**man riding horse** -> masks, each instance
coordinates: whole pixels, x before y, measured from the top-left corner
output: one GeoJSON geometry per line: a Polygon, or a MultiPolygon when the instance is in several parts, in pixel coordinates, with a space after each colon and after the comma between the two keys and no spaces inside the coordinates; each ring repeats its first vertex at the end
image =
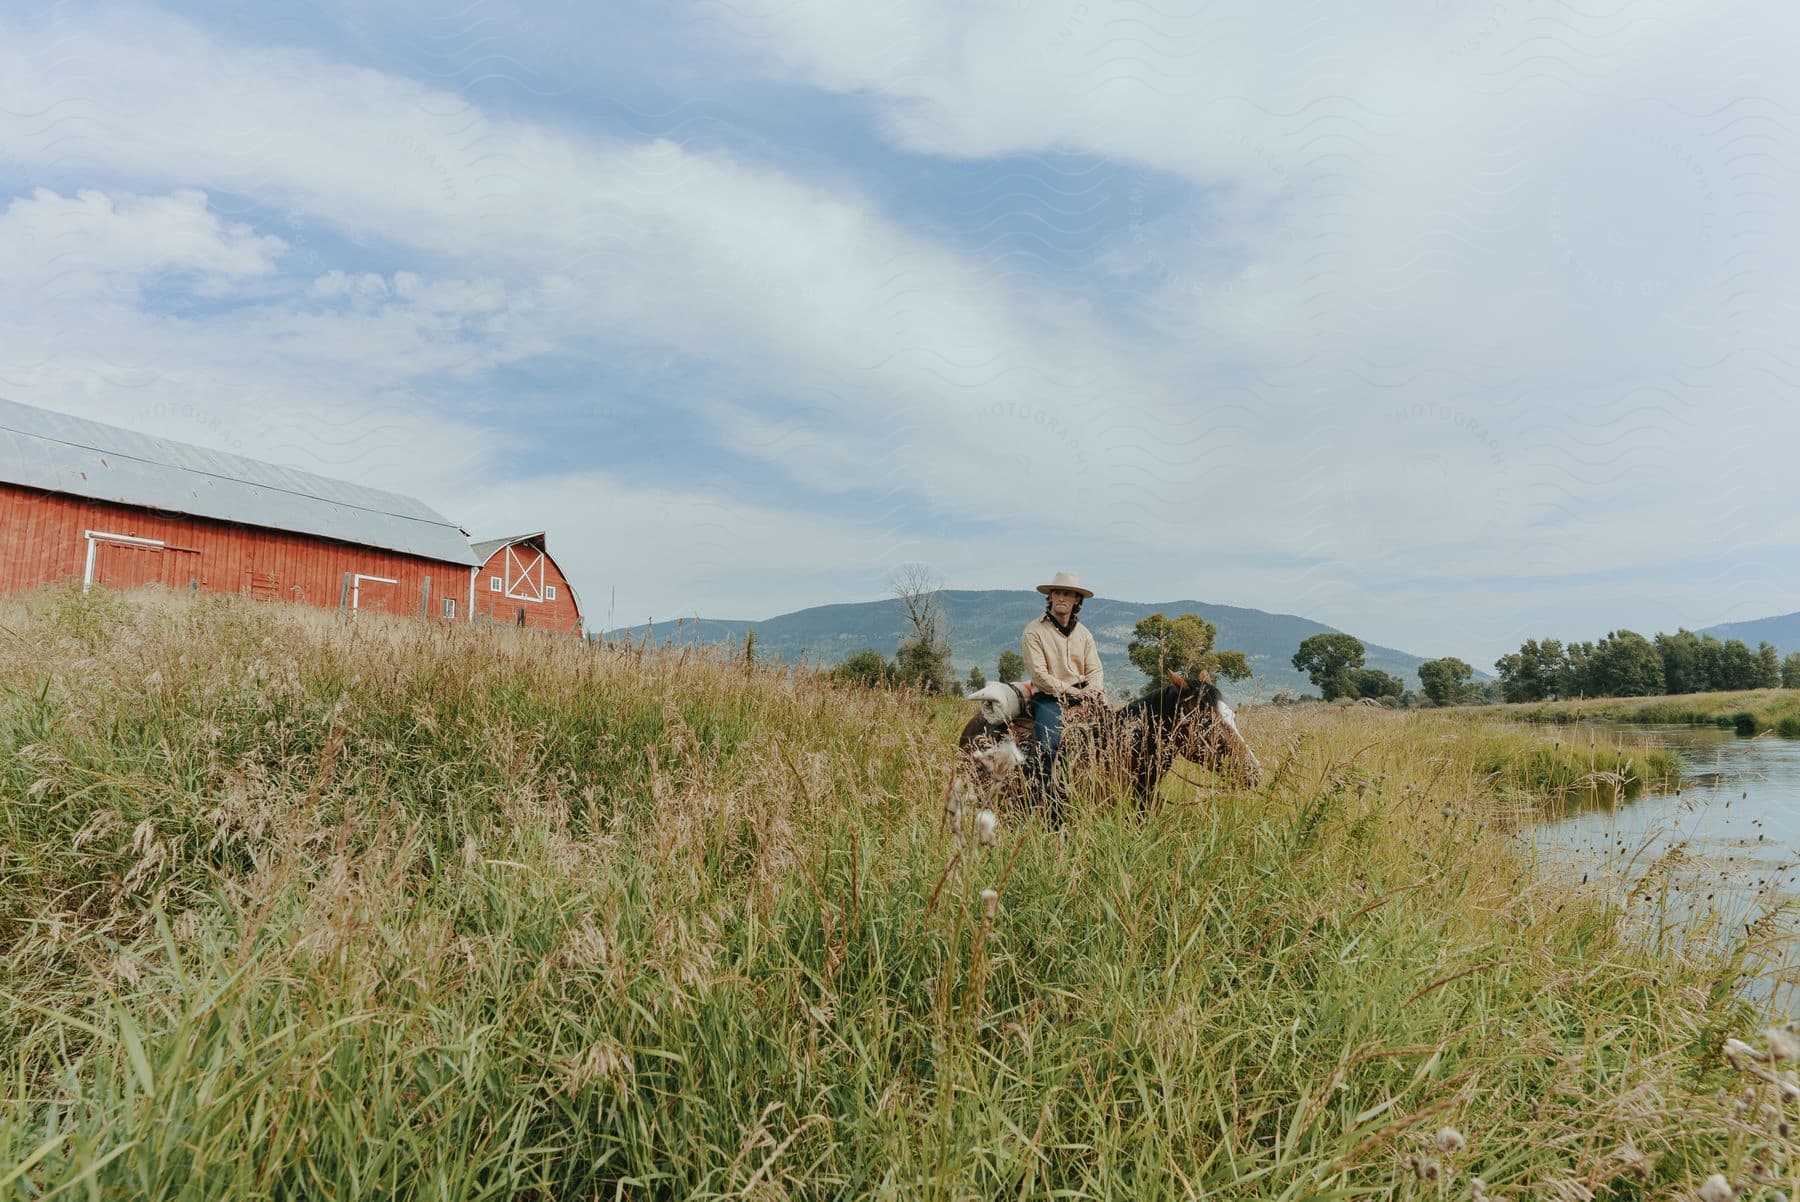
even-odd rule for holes
{"type": "Polygon", "coordinates": [[[1094,595],[1072,571],[1058,571],[1051,582],[1036,587],[1047,598],[1046,611],[1026,627],[1021,636],[1021,650],[1033,686],[1030,705],[1036,751],[1027,764],[1032,793],[1053,823],[1060,821],[1065,784],[1055,769],[1062,738],[1065,712],[1087,707],[1097,711],[1105,706],[1104,669],[1094,637],[1077,619],[1083,602],[1094,595]]]}
{"type": "Polygon", "coordinates": [[[1059,572],[1050,584],[1038,586],[1047,599],[1046,612],[1025,628],[1020,643],[1031,679],[1019,684],[990,684],[970,695],[982,705],[964,726],[958,741],[972,777],[963,786],[993,791],[1015,768],[1023,768],[1029,798],[1053,825],[1060,825],[1066,785],[1057,769],[1065,716],[1079,713],[1091,754],[1120,770],[1145,805],[1153,803],[1161,780],[1178,757],[1227,774],[1240,785],[1255,787],[1263,775],[1257,758],[1238,730],[1234,713],[1205,672],[1187,677],[1168,671],[1167,682],[1115,710],[1105,706],[1104,670],[1092,635],[1077,619],[1082,602],[1092,595],[1072,572],[1059,572]]]}

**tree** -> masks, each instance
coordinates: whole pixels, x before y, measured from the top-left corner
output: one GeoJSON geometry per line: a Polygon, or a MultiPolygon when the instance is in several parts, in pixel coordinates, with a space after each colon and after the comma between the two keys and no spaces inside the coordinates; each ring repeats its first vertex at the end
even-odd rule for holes
{"type": "MultiPolygon", "coordinates": [[[[1594,693],[1592,666],[1595,653],[1595,644],[1587,641],[1569,643],[1563,653],[1560,665],[1556,670],[1553,690],[1558,697],[1583,697],[1594,693]]],[[[1546,640],[1547,645],[1555,646],[1555,640],[1546,640]]]]}
{"type": "Polygon", "coordinates": [[[1703,690],[1717,691],[1726,689],[1729,670],[1724,661],[1725,649],[1724,644],[1713,635],[1703,635],[1701,641],[1701,655],[1705,678],[1705,684],[1701,686],[1703,690]]]}
{"type": "Polygon", "coordinates": [[[1758,652],[1759,674],[1757,688],[1775,688],[1780,686],[1781,680],[1780,661],[1778,649],[1771,642],[1761,641],[1758,652]]]}
{"type": "Polygon", "coordinates": [[[1396,702],[1402,701],[1405,693],[1404,681],[1382,670],[1370,668],[1350,669],[1348,676],[1356,693],[1350,695],[1376,700],[1391,699],[1396,702]]]}
{"type": "Polygon", "coordinates": [[[846,682],[868,688],[888,687],[895,683],[896,674],[895,665],[880,652],[871,648],[858,651],[843,661],[832,671],[835,677],[846,682]]]}
{"type": "Polygon", "coordinates": [[[968,692],[975,692],[985,687],[988,682],[980,667],[977,665],[970,668],[966,683],[968,692]]]}
{"type": "Polygon", "coordinates": [[[1761,667],[1756,654],[1740,639],[1727,639],[1722,646],[1717,658],[1718,674],[1713,687],[1720,690],[1736,691],[1757,688],[1761,677],[1761,667]]]}
{"type": "Polygon", "coordinates": [[[1365,647],[1353,636],[1340,632],[1313,635],[1302,641],[1291,661],[1296,670],[1307,673],[1313,684],[1327,701],[1342,697],[1355,697],[1360,694],[1348,673],[1364,665],[1365,647]]]}
{"type": "Polygon", "coordinates": [[[1495,671],[1503,699],[1507,702],[1521,702],[1539,699],[1542,693],[1535,691],[1526,678],[1526,664],[1523,650],[1501,656],[1495,662],[1495,671]]]}
{"type": "Polygon", "coordinates": [[[998,680],[1005,683],[1014,683],[1024,678],[1026,674],[1026,667],[1023,657],[1019,652],[1009,650],[1001,653],[997,667],[998,680]]]}
{"type": "Polygon", "coordinates": [[[1416,668],[1423,692],[1435,705],[1449,705],[1464,700],[1473,676],[1472,666],[1456,657],[1445,657],[1427,661],[1416,668]]]}
{"type": "Polygon", "coordinates": [[[1589,670],[1595,696],[1643,696],[1657,694],[1663,692],[1662,658],[1651,641],[1629,629],[1609,633],[1595,647],[1589,670]]]}
{"type": "Polygon", "coordinates": [[[1781,687],[1786,688],[1800,688],[1800,652],[1793,652],[1784,658],[1781,665],[1781,687]]]}
{"type": "Polygon", "coordinates": [[[1495,665],[1504,699],[1509,702],[1524,702],[1542,700],[1552,695],[1564,695],[1569,685],[1578,683],[1572,678],[1581,674],[1572,665],[1560,641],[1552,639],[1526,641],[1517,653],[1502,656],[1495,665]]]}
{"type": "Polygon", "coordinates": [[[917,641],[910,641],[899,646],[895,658],[896,681],[903,687],[914,688],[926,694],[937,694],[950,691],[954,680],[949,648],[941,644],[929,644],[917,641]]]}
{"type": "Polygon", "coordinates": [[[1215,651],[1216,627],[1198,615],[1187,612],[1172,620],[1161,613],[1154,613],[1136,623],[1128,650],[1130,661],[1149,679],[1144,691],[1153,692],[1164,684],[1166,671],[1188,676],[1204,673],[1229,680],[1246,680],[1252,673],[1241,651],[1215,651]]]}
{"type": "Polygon", "coordinates": [[[1672,635],[1658,633],[1654,640],[1663,664],[1664,686],[1670,694],[1698,692],[1708,688],[1707,667],[1702,640],[1692,632],[1682,628],[1672,635]]]}
{"type": "Polygon", "coordinates": [[[890,583],[893,593],[902,602],[909,631],[896,652],[896,666],[899,683],[928,693],[942,693],[950,690],[953,679],[947,640],[949,623],[938,584],[924,565],[912,564],[897,570],[890,583]]]}

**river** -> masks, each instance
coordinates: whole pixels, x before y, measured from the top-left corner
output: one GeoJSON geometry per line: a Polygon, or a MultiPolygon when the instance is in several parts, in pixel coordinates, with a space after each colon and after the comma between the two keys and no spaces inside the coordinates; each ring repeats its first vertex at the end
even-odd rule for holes
{"type": "MultiPolygon", "coordinates": [[[[1616,807],[1604,805],[1534,827],[1531,835],[1539,853],[1633,892],[1635,910],[1677,934],[1736,932],[1785,903],[1790,907],[1773,920],[1790,945],[1783,961],[1800,967],[1800,856],[1800,741],[1770,735],[1748,738],[1707,726],[1616,726],[1623,737],[1650,738],[1681,755],[1686,779],[1678,792],[1648,793],[1616,807]]],[[[1800,1013],[1800,974],[1786,969],[1770,973],[1755,992],[1791,1013],[1800,1013]]]]}

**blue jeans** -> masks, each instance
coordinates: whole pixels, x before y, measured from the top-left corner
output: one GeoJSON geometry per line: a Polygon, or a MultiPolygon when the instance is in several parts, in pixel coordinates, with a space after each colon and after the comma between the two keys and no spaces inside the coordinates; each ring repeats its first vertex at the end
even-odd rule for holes
{"type": "Polygon", "coordinates": [[[1051,823],[1060,826],[1063,795],[1063,783],[1054,771],[1063,731],[1063,705],[1059,699],[1047,693],[1037,693],[1030,702],[1036,752],[1029,765],[1033,800],[1044,808],[1051,823]]]}
{"type": "Polygon", "coordinates": [[[1031,711],[1034,727],[1034,736],[1046,761],[1053,761],[1059,749],[1063,725],[1063,709],[1061,701],[1049,693],[1035,693],[1031,700],[1031,711]]]}

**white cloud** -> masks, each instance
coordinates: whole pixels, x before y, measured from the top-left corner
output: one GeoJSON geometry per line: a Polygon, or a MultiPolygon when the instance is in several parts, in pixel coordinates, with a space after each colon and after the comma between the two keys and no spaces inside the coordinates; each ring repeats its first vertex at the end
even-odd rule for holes
{"type": "Polygon", "coordinates": [[[900,524],[886,526],[804,509],[749,503],[705,480],[681,479],[659,486],[626,481],[607,471],[583,471],[476,485],[464,499],[470,512],[482,515],[477,538],[535,528],[550,511],[566,515],[547,535],[551,554],[575,582],[593,630],[653,621],[659,625],[692,618],[725,619],[766,616],[803,605],[886,596],[895,565],[914,560],[941,562],[958,551],[950,540],[921,538],[900,524]]]}
{"type": "MultiPolygon", "coordinates": [[[[135,178],[229,190],[308,221],[457,263],[468,274],[529,295],[510,315],[546,344],[567,347],[598,337],[666,348],[716,366],[735,391],[794,396],[838,454],[823,463],[805,438],[765,452],[806,487],[844,488],[844,455],[872,463],[908,445],[906,484],[953,512],[988,512],[994,493],[985,476],[1009,455],[1052,477],[1071,477],[1089,460],[1093,396],[1109,397],[1108,428],[1131,430],[1139,397],[1152,403],[1165,388],[1080,305],[1054,295],[1023,295],[989,279],[983,265],[902,230],[864,196],[805,184],[778,172],[668,143],[617,142],[485,115],[452,95],[296,51],[223,46],[186,26],[151,18],[115,16],[63,30],[16,29],[0,59],[0,109],[32,113],[78,97],[81,153],[135,178]]],[[[68,129],[0,115],[0,135],[19,159],[50,169],[66,159],[68,129]]],[[[396,281],[340,269],[314,283],[320,298],[353,298],[387,316],[396,281]]],[[[1082,509],[1066,516],[1068,527],[1094,529],[1107,515],[1082,509]]],[[[296,345],[328,346],[301,320],[296,345]]],[[[704,410],[718,398],[690,398],[704,410]]]]}
{"type": "Polygon", "coordinates": [[[164,272],[192,274],[196,291],[218,295],[229,285],[273,274],[287,245],[277,237],[256,234],[247,224],[225,222],[210,210],[202,192],[183,189],[164,196],[112,195],[89,189],[65,197],[42,187],[15,199],[0,214],[0,259],[7,263],[8,289],[17,300],[30,296],[32,305],[106,292],[132,292],[164,272]]]}
{"type": "MultiPolygon", "coordinates": [[[[1148,219],[1106,265],[1146,278],[1137,302],[1150,327],[1190,346],[1193,368],[1225,367],[1246,407],[1245,462],[1211,474],[1237,497],[1272,488],[1247,524],[1267,546],[1322,559],[1322,572],[1271,578],[1291,599],[1399,643],[1463,637],[1456,624],[1501,628],[1523,594],[1459,593],[1455,616],[1389,602],[1410,578],[1430,581],[1414,598],[1476,579],[1530,578],[1530,587],[1735,550],[1750,557],[1793,540],[1766,520],[1781,510],[1786,448],[1800,429],[1790,383],[1772,378],[1800,303],[1800,242],[1778,218],[1796,199],[1791,114],[1800,89],[1775,47],[1790,44],[1797,18],[1788,7],[1679,1],[1597,11],[1392,3],[1295,14],[1265,7],[1108,6],[1072,0],[1025,6],[904,0],[873,13],[816,0],[698,1],[697,26],[769,75],[870,99],[892,143],[915,152],[970,158],[1077,151],[1187,181],[1198,191],[1191,209],[1148,219]]],[[[1790,609],[1800,573],[1781,581],[1733,579],[1731,603],[1790,609]]],[[[1675,584],[1649,597],[1637,579],[1611,594],[1622,614],[1693,604],[1675,584]]]]}
{"type": "Polygon", "coordinates": [[[68,197],[41,188],[0,211],[0,257],[9,264],[9,288],[0,294],[0,391],[14,399],[428,497],[446,508],[464,474],[480,469],[505,448],[503,439],[418,403],[408,390],[415,377],[477,371],[530,349],[463,335],[463,309],[482,322],[498,291],[465,281],[398,280],[339,272],[307,289],[273,279],[287,244],[217,216],[200,193],[186,189],[162,196],[84,190],[68,197]],[[151,283],[223,306],[182,318],[144,304],[143,287],[151,283]]]}
{"type": "Polygon", "coordinates": [[[1143,299],[1172,325],[1209,330],[1239,353],[1292,356],[1297,342],[1379,362],[1403,357],[1558,374],[1585,367],[1615,370],[1626,351],[1661,350],[1660,333],[1716,345],[1719,321],[1748,290],[1776,293],[1777,314],[1741,310],[1754,336],[1771,337],[1796,300],[1781,271],[1795,265],[1796,240],[1774,228],[1775,200],[1795,183],[1780,116],[1800,95],[1790,73],[1745,35],[1772,40],[1799,23],[1790,8],[1742,2],[1723,20],[1717,5],[1681,0],[1592,15],[1568,8],[1547,16],[1517,6],[1374,4],[1316,13],[1299,29],[1285,10],[1211,7],[1191,13],[1063,0],[1029,6],[904,0],[871,13],[819,0],[698,1],[710,29],[777,76],[873,98],[893,142],[929,154],[978,157],[1074,150],[1181,177],[1209,191],[1186,227],[1163,228],[1155,252],[1174,255],[1165,286],[1143,299]]]}

